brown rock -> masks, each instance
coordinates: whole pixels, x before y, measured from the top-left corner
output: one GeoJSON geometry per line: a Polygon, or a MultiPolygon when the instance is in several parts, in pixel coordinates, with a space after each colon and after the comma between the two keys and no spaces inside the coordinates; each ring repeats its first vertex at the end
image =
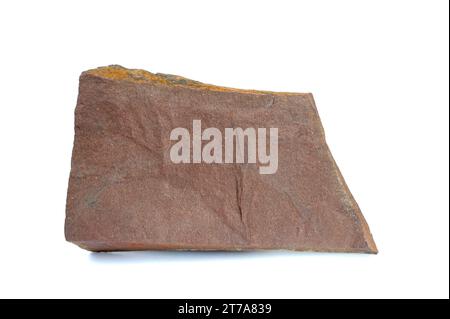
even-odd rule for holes
{"type": "Polygon", "coordinates": [[[208,85],[175,76],[151,73],[141,70],[129,70],[116,65],[83,72],[80,78],[79,95],[75,115],[75,137],[67,201],[65,232],[67,240],[91,251],[178,249],[213,250],[281,249],[305,251],[321,251],[377,253],[376,247],[364,218],[346,185],[327,147],[322,126],[311,94],[281,93],[233,89],[208,85]],[[173,163],[169,153],[176,141],[170,140],[171,131],[178,127],[186,128],[192,133],[193,120],[201,120],[202,129],[214,127],[223,132],[228,128],[278,128],[278,168],[274,174],[261,174],[262,163],[242,163],[214,164],[200,163],[173,163]]]}

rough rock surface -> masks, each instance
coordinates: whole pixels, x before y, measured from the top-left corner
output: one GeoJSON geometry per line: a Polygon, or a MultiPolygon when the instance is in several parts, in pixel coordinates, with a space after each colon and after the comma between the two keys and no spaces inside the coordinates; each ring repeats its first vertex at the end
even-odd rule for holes
{"type": "Polygon", "coordinates": [[[88,250],[95,251],[175,249],[212,250],[283,249],[306,251],[320,251],[376,253],[377,249],[365,220],[344,181],[326,144],[323,129],[311,94],[285,93],[233,89],[209,85],[172,75],[156,74],[141,70],[130,70],[115,65],[83,72],[80,78],[79,95],[75,115],[75,137],[67,200],[65,230],[66,239],[88,250]],[[203,127],[215,127],[221,130],[227,127],[279,127],[279,163],[277,173],[270,175],[260,175],[256,164],[175,164],[170,160],[169,151],[174,142],[169,139],[171,130],[177,127],[192,128],[192,119],[201,119],[203,127]]]}

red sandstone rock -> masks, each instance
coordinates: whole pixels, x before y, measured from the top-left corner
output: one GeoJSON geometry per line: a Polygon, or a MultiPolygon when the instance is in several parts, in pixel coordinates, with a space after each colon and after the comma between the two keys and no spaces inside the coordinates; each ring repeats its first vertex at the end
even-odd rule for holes
{"type": "Polygon", "coordinates": [[[283,249],[305,251],[319,251],[376,253],[377,249],[365,220],[345,183],[326,144],[323,129],[311,94],[265,92],[217,87],[175,76],[150,73],[142,70],[129,70],[116,65],[84,72],[81,76],[75,120],[75,137],[67,201],[65,232],[67,240],[92,251],[177,249],[210,250],[283,249]],[[260,174],[261,163],[209,164],[172,163],[169,152],[174,143],[169,137],[172,130],[177,127],[192,129],[194,119],[201,120],[203,128],[214,127],[223,132],[227,128],[278,128],[278,168],[274,174],[260,174]]]}

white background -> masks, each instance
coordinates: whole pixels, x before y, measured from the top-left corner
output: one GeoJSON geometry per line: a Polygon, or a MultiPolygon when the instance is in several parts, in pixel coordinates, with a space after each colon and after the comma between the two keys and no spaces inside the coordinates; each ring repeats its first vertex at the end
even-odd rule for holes
{"type": "Polygon", "coordinates": [[[115,297],[184,298],[210,297],[289,298],[340,298],[449,297],[449,148],[449,83],[448,1],[394,1],[193,1],[1,1],[0,10],[0,297],[115,297]],[[314,93],[330,147],[369,224],[380,251],[379,255],[324,254],[283,252],[224,253],[152,252],[113,254],[92,254],[66,242],[63,233],[66,194],[73,138],[73,114],[77,96],[79,74],[84,70],[111,64],[182,75],[199,81],[233,87],[314,93]]]}

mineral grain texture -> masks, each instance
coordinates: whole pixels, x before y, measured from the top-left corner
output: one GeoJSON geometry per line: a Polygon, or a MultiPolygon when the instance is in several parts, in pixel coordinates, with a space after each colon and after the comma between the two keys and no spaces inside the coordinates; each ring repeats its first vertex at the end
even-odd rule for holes
{"type": "Polygon", "coordinates": [[[235,89],[209,85],[177,76],[128,69],[118,66],[109,66],[83,72],[80,77],[78,99],[75,114],[75,134],[66,208],[65,235],[67,240],[89,251],[162,250],[238,250],[281,249],[303,251],[377,253],[377,249],[364,217],[349,190],[327,146],[323,130],[312,95],[308,93],[284,93],[235,89]],[[225,128],[278,128],[278,169],[275,174],[264,175],[259,173],[257,164],[174,164],[169,157],[170,149],[174,142],[169,139],[172,129],[179,127],[191,129],[193,119],[201,119],[203,127],[215,127],[223,132],[225,128]]]}

